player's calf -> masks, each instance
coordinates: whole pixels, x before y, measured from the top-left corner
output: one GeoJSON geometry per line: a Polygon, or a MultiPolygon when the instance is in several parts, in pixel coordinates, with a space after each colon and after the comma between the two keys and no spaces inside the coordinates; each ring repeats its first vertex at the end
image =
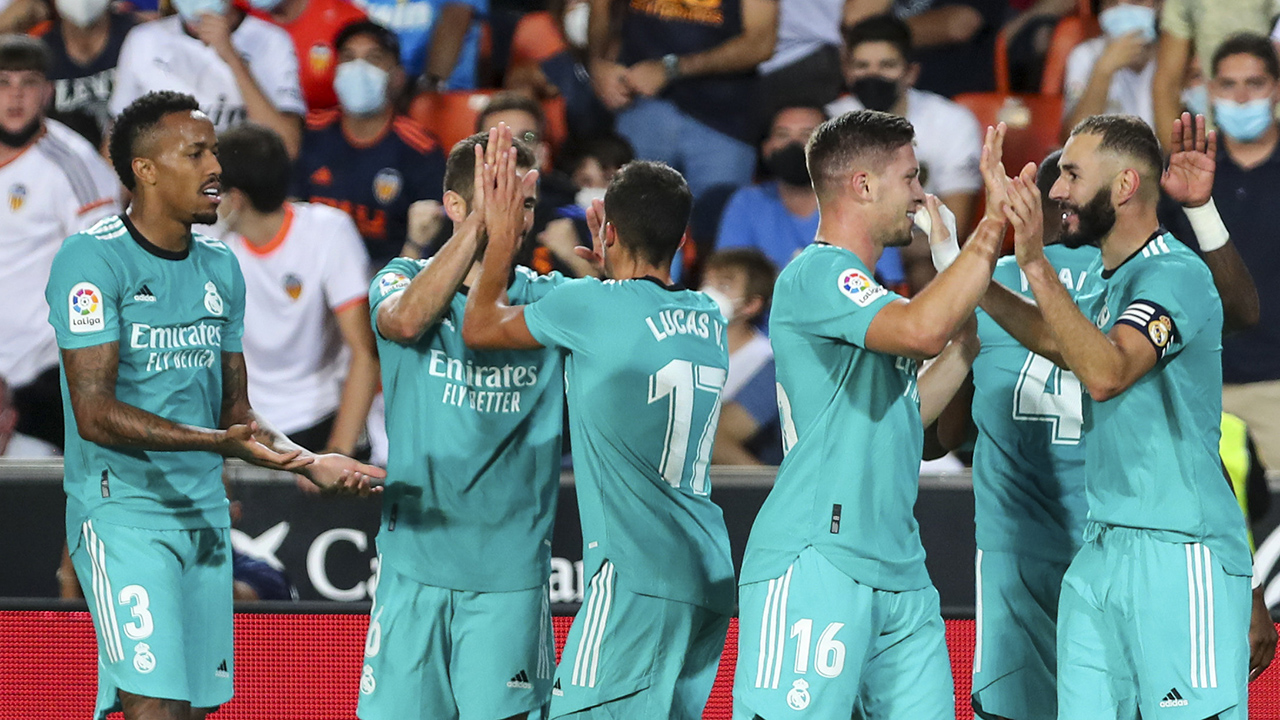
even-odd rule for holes
{"type": "Polygon", "coordinates": [[[201,709],[198,716],[193,716],[189,702],[177,700],[147,697],[130,693],[120,690],[119,695],[125,720],[192,720],[197,717],[202,719],[208,710],[201,709]]]}

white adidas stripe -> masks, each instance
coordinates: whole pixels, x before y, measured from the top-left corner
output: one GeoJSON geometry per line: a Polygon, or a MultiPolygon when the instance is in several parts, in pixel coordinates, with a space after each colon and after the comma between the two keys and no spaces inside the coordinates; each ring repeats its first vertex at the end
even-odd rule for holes
{"type": "Polygon", "coordinates": [[[115,599],[107,571],[105,545],[97,535],[90,522],[86,521],[85,526],[87,542],[96,577],[95,587],[105,642],[108,652],[108,657],[113,663],[122,660],[124,655],[115,610],[115,599]]]}
{"type": "Polygon", "coordinates": [[[538,679],[547,679],[551,677],[550,669],[549,646],[547,639],[547,631],[550,625],[549,600],[549,588],[542,593],[539,623],[538,656],[537,675],[538,679]]]}
{"type": "Polygon", "coordinates": [[[761,618],[761,628],[756,687],[777,689],[785,652],[786,632],[786,612],[790,581],[793,568],[788,568],[787,573],[780,577],[769,582],[761,618]]]}
{"type": "Polygon", "coordinates": [[[1190,641],[1190,675],[1193,688],[1217,688],[1215,633],[1212,562],[1209,549],[1198,542],[1184,545],[1188,569],[1189,625],[1190,641]]]}
{"type": "Polygon", "coordinates": [[[784,656],[785,643],[787,639],[787,606],[789,595],[789,587],[793,566],[788,568],[788,570],[783,579],[780,595],[780,602],[777,613],[776,625],[777,629],[777,644],[778,648],[771,683],[772,688],[778,688],[784,656]]]}
{"type": "Polygon", "coordinates": [[[766,650],[767,644],[771,638],[770,632],[770,610],[773,600],[773,596],[778,579],[769,580],[763,610],[761,614],[760,631],[757,659],[758,663],[755,687],[760,688],[764,687],[765,670],[768,664],[766,658],[766,650]]]}
{"type": "Polygon", "coordinates": [[[91,574],[92,590],[97,611],[100,641],[109,662],[117,662],[112,644],[109,639],[109,630],[105,627],[108,616],[103,601],[104,592],[96,554],[96,545],[87,522],[82,524],[82,536],[91,561],[91,574]]]}
{"type": "Polygon", "coordinates": [[[980,673],[982,669],[983,647],[983,598],[982,565],[983,552],[980,548],[976,553],[975,570],[976,585],[975,592],[975,631],[976,637],[974,649],[974,656],[973,673],[980,673]]]}
{"type": "Polygon", "coordinates": [[[606,630],[609,611],[612,599],[612,584],[614,569],[610,562],[605,562],[590,582],[590,592],[583,630],[576,653],[571,684],[584,687],[594,687],[597,676],[601,641],[606,630]]]}
{"type": "Polygon", "coordinates": [[[593,650],[589,683],[587,687],[595,687],[597,678],[600,650],[607,625],[612,603],[614,568],[611,563],[608,563],[608,572],[604,584],[605,599],[599,627],[593,650]]]}

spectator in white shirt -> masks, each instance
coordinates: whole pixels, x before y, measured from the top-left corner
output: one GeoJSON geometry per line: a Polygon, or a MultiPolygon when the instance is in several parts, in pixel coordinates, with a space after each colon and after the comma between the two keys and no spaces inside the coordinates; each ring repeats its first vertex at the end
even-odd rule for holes
{"type": "Polygon", "coordinates": [[[285,202],[290,179],[288,156],[278,135],[266,127],[250,124],[221,133],[219,143],[223,198],[218,211],[227,230],[222,237],[237,256],[244,276],[246,300],[244,354],[249,376],[249,394],[255,409],[294,442],[349,455],[356,454],[380,377],[367,300],[368,256],[353,220],[341,210],[318,204],[285,202]]]}
{"type": "Polygon", "coordinates": [[[115,116],[136,99],[150,91],[171,90],[194,95],[219,132],[249,121],[270,127],[282,137],[291,157],[296,156],[301,143],[302,119],[307,110],[299,87],[298,65],[292,40],[286,31],[266,21],[245,14],[226,0],[173,0],[178,14],[139,25],[129,32],[121,48],[110,110],[115,116]]]}
{"type": "MultiPolygon", "coordinates": [[[[920,64],[911,61],[912,45],[911,32],[906,23],[891,15],[880,15],[869,18],[846,30],[843,60],[844,78],[851,93],[826,106],[827,111],[832,117],[863,108],[888,112],[904,117],[914,126],[916,133],[916,155],[920,165],[921,182],[926,192],[936,195],[955,213],[960,234],[965,235],[970,227],[982,184],[979,167],[983,133],[975,116],[966,108],[940,95],[914,88],[914,84],[920,73],[920,64]]],[[[925,238],[921,237],[920,242],[903,249],[902,257],[909,285],[916,292],[935,275],[925,238]]]]}
{"type": "Polygon", "coordinates": [[[64,441],[61,391],[59,385],[58,352],[44,292],[53,259],[63,240],[117,211],[121,191],[114,172],[89,143],[69,128],[42,115],[54,92],[48,77],[50,54],[40,41],[26,36],[0,35],[0,194],[0,308],[0,374],[11,383],[19,420],[18,431],[61,447],[64,441]]]}
{"type": "Polygon", "coordinates": [[[1064,85],[1064,122],[1062,128],[1063,141],[1069,136],[1072,128],[1086,117],[1099,114],[1127,114],[1137,116],[1154,127],[1155,121],[1152,103],[1153,82],[1155,72],[1156,0],[1102,0],[1098,18],[1105,35],[1084,42],[1075,47],[1068,57],[1064,85]]]}

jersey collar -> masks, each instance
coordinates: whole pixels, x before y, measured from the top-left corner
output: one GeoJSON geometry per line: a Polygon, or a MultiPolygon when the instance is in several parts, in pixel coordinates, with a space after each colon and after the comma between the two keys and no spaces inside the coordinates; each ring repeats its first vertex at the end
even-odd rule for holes
{"type": "Polygon", "coordinates": [[[652,276],[644,276],[634,279],[652,282],[654,284],[665,290],[673,292],[682,291],[686,290],[686,287],[679,283],[674,283],[669,285],[665,284],[660,280],[652,276]]]}
{"type": "Polygon", "coordinates": [[[1145,242],[1113,269],[1109,270],[1104,269],[1101,273],[1102,280],[1108,280],[1122,267],[1144,250],[1151,241],[1167,233],[1166,229],[1161,224],[1157,229],[1145,242]]]}
{"type": "Polygon", "coordinates": [[[132,223],[127,213],[120,213],[119,217],[128,231],[131,237],[142,249],[151,254],[162,259],[177,261],[185,260],[189,255],[192,241],[190,238],[187,248],[181,251],[173,251],[164,249],[150,242],[132,223]]]}

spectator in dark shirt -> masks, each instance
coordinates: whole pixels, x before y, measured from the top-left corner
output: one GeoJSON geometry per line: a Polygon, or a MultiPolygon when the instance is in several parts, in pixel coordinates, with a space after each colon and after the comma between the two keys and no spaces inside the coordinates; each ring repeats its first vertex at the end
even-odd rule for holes
{"type": "Polygon", "coordinates": [[[126,35],[139,21],[132,12],[111,8],[108,0],[89,0],[85,2],[58,0],[55,4],[58,10],[58,17],[33,29],[32,34],[40,38],[49,49],[52,61],[49,78],[54,84],[54,96],[47,116],[64,123],[99,148],[111,121],[111,114],[108,107],[115,81],[120,50],[126,35]]]}
{"type": "MultiPolygon", "coordinates": [[[[1280,283],[1274,280],[1280,273],[1280,232],[1275,221],[1276,208],[1280,206],[1280,134],[1274,118],[1280,86],[1280,62],[1269,39],[1257,33],[1229,37],[1212,56],[1209,90],[1221,139],[1212,199],[1241,258],[1256,281],[1260,321],[1252,327],[1224,337],[1222,345],[1224,411],[1238,416],[1248,423],[1266,466],[1280,468],[1280,283]]],[[[1164,222],[1176,236],[1204,248],[1204,240],[1193,231],[1184,212],[1178,209],[1163,214],[1164,222]]]]}
{"type": "Polygon", "coordinates": [[[425,248],[432,236],[410,231],[410,211],[415,202],[442,200],[445,157],[436,140],[411,118],[397,113],[392,98],[400,97],[405,83],[396,36],[372,21],[361,21],[344,27],[335,40],[339,62],[334,85],[340,107],[309,114],[301,152],[295,168],[292,194],[295,198],[339,207],[353,217],[368,250],[373,268],[380,268],[402,252],[406,242],[425,248]]]}
{"type": "Polygon", "coordinates": [[[719,251],[707,259],[702,290],[716,299],[728,322],[729,373],[721,395],[723,403],[712,458],[713,463],[737,465],[779,464],[782,458],[781,435],[777,402],[773,353],[769,339],[757,326],[768,311],[777,269],[763,253],[753,247],[719,251]]]}
{"type": "Polygon", "coordinates": [[[589,71],[597,93],[605,105],[617,113],[617,130],[632,143],[638,158],[663,161],[683,172],[695,197],[717,185],[741,185],[751,181],[755,166],[753,115],[757,65],[770,57],[776,43],[778,10],[775,0],[722,0],[686,3],[679,0],[633,0],[618,18],[613,0],[591,0],[589,48],[589,71]]]}

